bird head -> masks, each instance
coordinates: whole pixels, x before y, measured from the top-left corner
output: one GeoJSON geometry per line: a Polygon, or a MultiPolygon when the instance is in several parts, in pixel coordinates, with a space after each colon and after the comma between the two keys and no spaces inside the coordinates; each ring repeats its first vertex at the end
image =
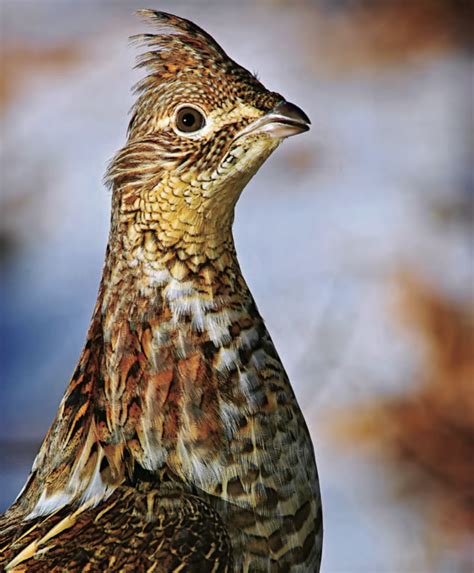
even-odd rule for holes
{"type": "Polygon", "coordinates": [[[310,121],[303,111],[277,93],[267,90],[255,76],[229,58],[211,36],[190,21],[165,13],[142,9],[139,14],[154,25],[156,33],[137,36],[133,38],[148,48],[139,58],[137,66],[147,69],[147,75],[136,87],[138,98],[132,112],[127,143],[112,162],[108,175],[113,187],[120,191],[120,214],[138,213],[135,219],[143,229],[158,228],[164,236],[168,230],[168,243],[178,242],[181,234],[215,233],[215,228],[231,227],[235,204],[244,186],[284,138],[308,130],[310,121]]]}

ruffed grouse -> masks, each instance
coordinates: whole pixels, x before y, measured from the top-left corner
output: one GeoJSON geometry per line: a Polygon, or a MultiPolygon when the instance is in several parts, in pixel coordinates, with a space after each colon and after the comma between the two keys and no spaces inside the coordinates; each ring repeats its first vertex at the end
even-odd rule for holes
{"type": "Polygon", "coordinates": [[[106,177],[112,190],[111,228],[101,286],[84,350],[22,493],[0,521],[0,564],[9,571],[252,572],[318,572],[322,542],[322,520],[318,478],[310,436],[284,369],[239,268],[232,233],[235,204],[248,181],[284,138],[308,130],[309,119],[299,108],[264,87],[254,76],[230,59],[211,37],[191,22],[165,13],[146,10],[139,12],[156,26],[156,33],[137,37],[149,48],[138,61],[149,73],[140,83],[126,142],[111,163],[106,177]]]}

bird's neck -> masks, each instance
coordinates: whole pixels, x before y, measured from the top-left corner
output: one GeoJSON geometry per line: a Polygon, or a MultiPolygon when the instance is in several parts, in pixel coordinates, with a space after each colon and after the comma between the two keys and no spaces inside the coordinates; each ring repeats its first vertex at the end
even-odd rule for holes
{"type": "Polygon", "coordinates": [[[235,251],[232,229],[232,218],[221,218],[219,225],[211,225],[200,217],[195,217],[192,224],[183,224],[177,217],[161,217],[152,224],[148,221],[144,222],[142,213],[139,222],[135,216],[112,221],[111,230],[98,302],[99,317],[106,339],[110,330],[125,322],[141,323],[158,318],[161,323],[170,321],[174,328],[185,330],[190,323],[194,333],[202,334],[206,332],[205,316],[210,313],[216,314],[233,306],[250,302],[251,296],[242,275],[235,251]]]}
{"type": "Polygon", "coordinates": [[[236,257],[230,228],[224,229],[211,246],[203,240],[199,253],[206,253],[209,246],[217,257],[196,258],[198,254],[177,244],[165,249],[157,229],[142,231],[128,221],[113,221],[101,286],[86,344],[55,420],[44,441],[21,501],[30,514],[47,513],[70,501],[104,496],[139,466],[154,473],[165,466],[185,479],[195,476],[207,484],[219,460],[239,426],[243,411],[249,412],[258,407],[261,390],[257,388],[258,401],[253,393],[262,345],[268,345],[268,335],[241,273],[236,257]]]}

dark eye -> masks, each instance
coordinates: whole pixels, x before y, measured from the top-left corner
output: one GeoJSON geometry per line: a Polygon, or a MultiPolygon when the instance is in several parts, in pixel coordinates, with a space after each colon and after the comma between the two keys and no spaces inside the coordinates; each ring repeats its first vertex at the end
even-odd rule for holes
{"type": "Polygon", "coordinates": [[[204,127],[205,123],[205,118],[203,114],[198,110],[192,107],[183,107],[178,110],[176,117],[176,126],[179,131],[186,133],[192,133],[197,131],[204,127]]]}

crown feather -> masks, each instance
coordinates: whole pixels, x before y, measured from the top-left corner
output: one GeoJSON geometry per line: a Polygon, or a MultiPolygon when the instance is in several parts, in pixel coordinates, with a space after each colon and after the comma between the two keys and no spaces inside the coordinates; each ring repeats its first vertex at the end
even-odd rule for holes
{"type": "Polygon", "coordinates": [[[185,55],[184,64],[204,64],[210,60],[215,63],[232,62],[225,52],[209,34],[189,20],[170,14],[149,9],[137,10],[137,14],[153,25],[156,33],[140,34],[135,35],[130,38],[132,43],[137,43],[152,49],[138,57],[137,67],[158,67],[166,61],[171,60],[178,64],[180,55],[185,55]]]}
{"type": "MultiPolygon", "coordinates": [[[[191,38],[199,39],[206,46],[213,49],[215,53],[224,58],[229,57],[211,35],[189,20],[165,12],[161,12],[150,9],[137,10],[136,14],[155,25],[160,36],[165,35],[179,35],[191,38]]],[[[144,36],[152,37],[157,35],[148,34],[144,36]]]]}

